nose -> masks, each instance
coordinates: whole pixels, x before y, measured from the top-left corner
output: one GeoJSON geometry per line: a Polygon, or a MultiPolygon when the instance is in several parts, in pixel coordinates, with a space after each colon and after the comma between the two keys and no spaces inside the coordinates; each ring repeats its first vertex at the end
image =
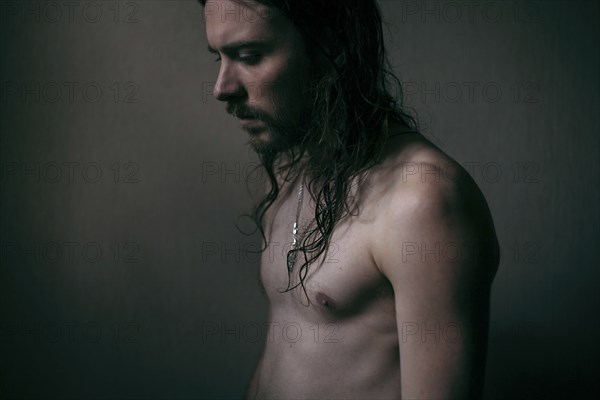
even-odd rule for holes
{"type": "Polygon", "coordinates": [[[214,87],[213,94],[216,99],[220,101],[226,101],[243,96],[244,92],[243,85],[236,73],[234,69],[225,62],[223,62],[220,68],[217,80],[214,87]]]}

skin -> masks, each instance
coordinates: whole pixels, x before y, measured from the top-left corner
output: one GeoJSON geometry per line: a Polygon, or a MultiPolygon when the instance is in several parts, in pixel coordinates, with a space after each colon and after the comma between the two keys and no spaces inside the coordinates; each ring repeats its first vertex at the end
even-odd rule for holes
{"type": "Polygon", "coordinates": [[[279,14],[257,3],[251,3],[247,7],[243,3],[231,1],[208,1],[205,9],[207,34],[209,43],[209,51],[216,55],[221,65],[213,93],[216,99],[227,103],[227,111],[234,116],[242,117],[241,122],[243,129],[248,132],[250,139],[249,144],[258,152],[277,151],[293,146],[301,137],[304,126],[310,112],[310,90],[306,87],[310,84],[311,65],[306,54],[302,38],[288,21],[279,14]],[[236,7],[245,9],[236,16],[223,16],[219,13],[206,13],[206,10],[223,9],[232,10],[236,7]]]}
{"type": "MultiPolygon", "coordinates": [[[[330,252],[311,265],[305,280],[307,299],[301,287],[282,293],[288,285],[286,258],[297,208],[299,178],[292,182],[282,182],[281,194],[265,216],[266,249],[261,259],[261,280],[270,304],[263,353],[246,392],[246,399],[422,399],[477,398],[481,395],[486,349],[490,287],[498,265],[498,244],[489,210],[479,188],[464,169],[421,135],[408,133],[391,138],[379,163],[363,175],[360,185],[354,185],[351,193],[361,212],[339,223],[332,236],[330,252]]],[[[249,18],[223,20],[220,14],[206,14],[207,37],[211,50],[219,55],[221,64],[214,94],[233,113],[252,113],[255,120],[242,122],[256,151],[266,151],[292,146],[300,139],[311,93],[305,89],[310,81],[310,68],[303,42],[289,21],[271,9],[272,18],[249,22],[249,18]],[[270,96],[251,96],[251,87],[269,83],[270,96]],[[231,47],[235,43],[250,40],[256,43],[251,46],[231,47]],[[245,58],[251,53],[258,56],[250,62],[245,58]]],[[[315,201],[306,189],[299,224],[303,228],[314,218],[315,201]]],[[[230,1],[208,1],[229,8],[246,6],[230,1]]],[[[265,9],[253,3],[246,11],[264,15],[265,9]]],[[[299,283],[297,262],[292,275],[292,285],[299,283]]],[[[399,125],[391,124],[392,133],[401,133],[399,125]]]]}

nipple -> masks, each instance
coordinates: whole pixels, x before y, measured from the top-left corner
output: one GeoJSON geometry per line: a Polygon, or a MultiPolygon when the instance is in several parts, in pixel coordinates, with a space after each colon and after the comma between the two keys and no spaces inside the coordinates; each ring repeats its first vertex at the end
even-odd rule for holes
{"type": "Polygon", "coordinates": [[[316,296],[316,301],[320,304],[326,307],[329,307],[331,302],[328,296],[320,292],[318,292],[316,296]]]}

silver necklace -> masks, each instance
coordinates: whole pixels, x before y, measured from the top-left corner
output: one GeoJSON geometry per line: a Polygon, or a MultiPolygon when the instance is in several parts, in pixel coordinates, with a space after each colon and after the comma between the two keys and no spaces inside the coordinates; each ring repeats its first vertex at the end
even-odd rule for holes
{"type": "Polygon", "coordinates": [[[298,202],[296,215],[292,230],[292,235],[291,254],[287,261],[287,267],[289,272],[291,272],[295,263],[297,251],[295,251],[298,245],[299,240],[299,236],[298,234],[299,230],[298,228],[300,212],[302,207],[303,198],[304,182],[304,172],[301,179],[301,184],[298,193],[298,202]]]}

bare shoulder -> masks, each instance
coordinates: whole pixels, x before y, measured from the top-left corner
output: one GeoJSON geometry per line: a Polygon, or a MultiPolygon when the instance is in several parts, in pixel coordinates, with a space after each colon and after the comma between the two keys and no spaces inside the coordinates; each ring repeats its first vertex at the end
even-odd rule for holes
{"type": "Polygon", "coordinates": [[[385,275],[390,265],[385,259],[395,252],[399,248],[408,244],[426,247],[427,251],[439,251],[438,257],[444,254],[444,246],[460,244],[472,246],[469,250],[481,255],[482,259],[473,261],[480,265],[485,262],[487,274],[494,276],[498,261],[498,245],[494,225],[488,205],[480,189],[465,169],[435,145],[419,134],[407,134],[391,141],[384,159],[374,170],[370,180],[372,187],[380,188],[377,195],[377,216],[373,234],[372,257],[385,275]]]}
{"type": "Polygon", "coordinates": [[[450,213],[468,219],[475,219],[479,221],[485,217],[490,217],[487,203],[479,187],[465,169],[458,163],[421,135],[411,134],[390,145],[388,158],[380,166],[379,174],[383,173],[378,179],[385,179],[385,195],[390,207],[387,211],[391,213],[420,212],[432,212],[450,213]]]}
{"type": "Polygon", "coordinates": [[[441,150],[420,135],[406,134],[391,141],[381,162],[374,168],[370,180],[373,195],[369,204],[375,204],[369,244],[372,258],[380,272],[391,284],[394,290],[395,315],[399,337],[406,334],[406,326],[454,326],[460,333],[455,341],[424,340],[422,330],[420,340],[404,340],[399,343],[403,398],[478,398],[483,378],[491,285],[498,266],[498,245],[491,215],[484,197],[476,184],[465,170],[441,150]]]}

